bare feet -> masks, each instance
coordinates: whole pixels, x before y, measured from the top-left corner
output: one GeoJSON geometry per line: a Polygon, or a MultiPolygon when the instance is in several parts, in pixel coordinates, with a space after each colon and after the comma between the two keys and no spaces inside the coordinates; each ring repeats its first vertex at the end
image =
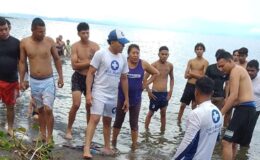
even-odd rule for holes
{"type": "Polygon", "coordinates": [[[103,148],[99,151],[101,151],[101,155],[102,154],[105,156],[115,156],[115,151],[113,151],[113,150],[109,148],[110,149],[104,148],[103,148]]]}
{"type": "Polygon", "coordinates": [[[132,151],[135,151],[138,147],[137,143],[132,143],[131,148],[132,151]]]}
{"type": "Polygon", "coordinates": [[[71,131],[67,130],[67,132],[65,136],[65,139],[70,140],[72,140],[73,136],[72,138],[72,134],[71,131]]]}
{"type": "Polygon", "coordinates": [[[90,152],[90,148],[84,146],[84,150],[83,157],[85,159],[92,159],[93,157],[90,152]]]}
{"type": "Polygon", "coordinates": [[[116,148],[117,142],[117,140],[112,140],[112,147],[115,148],[116,148]]]}
{"type": "Polygon", "coordinates": [[[14,134],[13,129],[8,129],[7,134],[12,137],[14,136],[14,134]]]}

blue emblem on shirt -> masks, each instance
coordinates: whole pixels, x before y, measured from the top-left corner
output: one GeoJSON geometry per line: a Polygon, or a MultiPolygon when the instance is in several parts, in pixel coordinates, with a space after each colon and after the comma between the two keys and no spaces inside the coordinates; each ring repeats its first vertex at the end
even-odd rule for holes
{"type": "Polygon", "coordinates": [[[114,59],[111,63],[111,66],[112,70],[117,70],[119,67],[119,63],[115,60],[114,59]]]}
{"type": "Polygon", "coordinates": [[[216,110],[214,110],[216,109],[212,110],[212,119],[214,123],[215,123],[219,122],[220,118],[220,113],[216,110]]]}

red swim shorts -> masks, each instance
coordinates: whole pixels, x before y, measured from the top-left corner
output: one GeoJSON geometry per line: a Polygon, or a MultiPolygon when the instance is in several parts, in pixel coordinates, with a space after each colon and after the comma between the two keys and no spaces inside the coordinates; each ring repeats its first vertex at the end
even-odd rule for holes
{"type": "Polygon", "coordinates": [[[16,99],[19,93],[19,83],[17,82],[11,82],[1,81],[0,79],[0,100],[7,105],[14,105],[16,103],[16,99]]]}

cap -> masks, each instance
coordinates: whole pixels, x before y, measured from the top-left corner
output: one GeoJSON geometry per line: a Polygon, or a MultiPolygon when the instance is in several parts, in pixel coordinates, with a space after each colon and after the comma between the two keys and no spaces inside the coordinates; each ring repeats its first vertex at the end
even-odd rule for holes
{"type": "Polygon", "coordinates": [[[129,40],[125,38],[125,37],[122,31],[121,31],[117,29],[114,30],[113,30],[109,33],[108,37],[108,41],[117,41],[122,44],[125,45],[127,43],[129,43],[129,40]]]}

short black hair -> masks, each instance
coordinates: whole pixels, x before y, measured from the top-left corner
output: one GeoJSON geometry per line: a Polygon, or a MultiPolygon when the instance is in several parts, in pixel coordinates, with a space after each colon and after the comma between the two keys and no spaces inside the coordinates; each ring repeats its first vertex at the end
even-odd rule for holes
{"type": "Polygon", "coordinates": [[[233,57],[229,52],[225,51],[223,52],[221,52],[217,57],[217,61],[218,61],[223,58],[223,59],[228,60],[233,60],[233,57]]]}
{"type": "Polygon", "coordinates": [[[200,42],[196,44],[194,48],[194,52],[198,47],[201,47],[203,49],[204,53],[206,49],[204,44],[200,42]]]}
{"type": "Polygon", "coordinates": [[[239,55],[244,55],[248,56],[248,49],[244,47],[240,48],[238,51],[239,55]]]}
{"type": "Polygon", "coordinates": [[[253,59],[254,60],[250,60],[247,64],[247,67],[255,68],[255,69],[259,70],[259,62],[257,60],[253,59]]]}
{"type": "Polygon", "coordinates": [[[225,52],[225,50],[223,49],[218,49],[215,54],[215,58],[217,58],[219,54],[223,53],[221,52],[225,52]]]}
{"type": "Polygon", "coordinates": [[[32,30],[36,28],[38,26],[45,27],[45,25],[44,21],[40,18],[36,17],[38,18],[34,18],[32,22],[31,27],[32,30]]]}
{"type": "Polygon", "coordinates": [[[79,32],[83,30],[89,30],[89,26],[88,23],[84,22],[80,22],[77,27],[77,31],[79,32]]]}
{"type": "Polygon", "coordinates": [[[136,44],[132,44],[130,45],[129,46],[127,52],[129,54],[132,48],[135,48],[139,50],[140,52],[140,49],[138,45],[136,44]]]}
{"type": "Polygon", "coordinates": [[[7,23],[6,19],[4,17],[0,17],[0,26],[6,25],[7,23]]]}
{"type": "Polygon", "coordinates": [[[199,90],[202,94],[207,95],[211,95],[213,91],[214,87],[214,81],[210,78],[205,76],[201,78],[200,78],[196,81],[195,88],[199,90]]]}
{"type": "Polygon", "coordinates": [[[162,46],[159,48],[159,52],[163,51],[161,50],[165,50],[169,51],[168,47],[166,46],[162,46]]]}
{"type": "Polygon", "coordinates": [[[233,51],[233,56],[237,51],[238,53],[238,49],[237,49],[233,51]]]}

